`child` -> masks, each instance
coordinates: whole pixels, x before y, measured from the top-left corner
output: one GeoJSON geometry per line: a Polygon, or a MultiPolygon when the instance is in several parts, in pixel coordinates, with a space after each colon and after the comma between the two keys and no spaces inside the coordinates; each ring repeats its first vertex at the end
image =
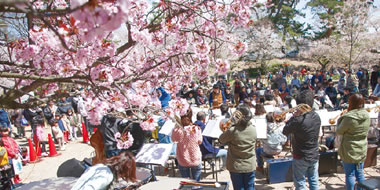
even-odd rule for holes
{"type": "Polygon", "coordinates": [[[69,109],[67,112],[68,116],[68,120],[70,121],[71,134],[69,135],[72,137],[76,140],[78,139],[77,136],[78,127],[80,130],[80,125],[81,123],[79,119],[78,115],[77,115],[74,113],[73,113],[72,109],[69,109]]]}
{"type": "Polygon", "coordinates": [[[66,129],[65,123],[61,120],[61,115],[57,114],[55,116],[55,121],[57,122],[58,126],[62,133],[64,135],[67,130],[66,129]]]}
{"type": "MultiPolygon", "coordinates": [[[[0,132],[2,137],[1,138],[2,143],[5,148],[6,149],[9,161],[9,164],[12,164],[12,160],[14,159],[18,159],[19,155],[19,147],[16,141],[12,138],[7,135],[9,135],[9,131],[8,127],[1,125],[0,126],[0,132]]],[[[21,180],[19,177],[19,175],[15,175],[14,179],[14,183],[17,184],[21,182],[21,180]]]]}
{"type": "Polygon", "coordinates": [[[58,121],[54,119],[50,122],[50,123],[52,131],[53,134],[58,144],[59,148],[59,150],[65,150],[65,147],[63,143],[63,134],[62,130],[58,127],[58,121]]]}
{"type": "MultiPolygon", "coordinates": [[[[275,115],[273,112],[269,112],[266,116],[267,124],[268,128],[267,129],[267,139],[262,141],[262,143],[263,147],[260,147],[256,149],[257,162],[258,168],[257,166],[257,170],[262,172],[263,170],[263,161],[261,155],[263,155],[267,157],[272,157],[281,153],[282,149],[282,145],[287,141],[287,137],[286,136],[282,134],[282,131],[285,125],[285,124],[282,120],[277,122],[274,120],[275,115]]],[[[279,112],[275,113],[279,115],[279,112]]]]}

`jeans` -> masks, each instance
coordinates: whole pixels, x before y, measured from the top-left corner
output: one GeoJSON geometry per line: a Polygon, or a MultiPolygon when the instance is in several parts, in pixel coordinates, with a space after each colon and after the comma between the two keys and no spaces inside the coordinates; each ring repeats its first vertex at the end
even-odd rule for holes
{"type": "Polygon", "coordinates": [[[293,164],[292,162],[293,170],[293,179],[296,190],[302,190],[307,189],[305,184],[306,182],[305,177],[309,178],[308,179],[309,185],[309,189],[312,190],[317,190],[319,189],[318,176],[318,165],[319,165],[318,161],[306,161],[302,159],[297,160],[293,158],[293,164]]]}
{"type": "Polygon", "coordinates": [[[220,158],[218,157],[222,158],[222,168],[226,168],[226,162],[227,154],[227,150],[223,149],[219,149],[218,153],[216,155],[217,158],[220,158]]]}
{"type": "Polygon", "coordinates": [[[252,190],[256,189],[254,187],[255,171],[251,171],[253,172],[245,173],[238,173],[230,172],[230,175],[234,190],[252,190]]]}
{"type": "Polygon", "coordinates": [[[197,181],[200,181],[201,175],[202,164],[197,165],[199,166],[186,167],[182,166],[179,164],[178,163],[178,167],[182,177],[185,178],[189,178],[193,179],[197,181]],[[191,175],[193,177],[190,177],[190,173],[191,175]]]}
{"type": "MultiPolygon", "coordinates": [[[[343,165],[345,173],[346,183],[346,189],[349,190],[354,190],[355,183],[356,179],[358,182],[361,182],[365,180],[365,178],[363,172],[363,162],[359,164],[349,163],[347,163],[343,161],[343,165]]],[[[357,190],[361,190],[363,188],[357,187],[357,190]]]]}
{"type": "Polygon", "coordinates": [[[264,163],[263,164],[263,160],[261,156],[262,154],[265,157],[273,157],[273,155],[269,155],[265,153],[263,148],[262,147],[258,147],[256,150],[257,166],[259,167],[263,167],[264,163]]]}

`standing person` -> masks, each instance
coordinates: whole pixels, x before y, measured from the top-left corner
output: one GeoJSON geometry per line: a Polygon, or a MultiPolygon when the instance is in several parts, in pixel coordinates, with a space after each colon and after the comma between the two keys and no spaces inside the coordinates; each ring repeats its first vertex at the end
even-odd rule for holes
{"type": "Polygon", "coordinates": [[[87,116],[87,111],[85,107],[85,101],[82,97],[78,95],[78,99],[77,103],[78,101],[77,108],[78,106],[78,111],[82,118],[82,120],[86,128],[86,129],[90,135],[92,132],[92,130],[90,130],[88,121],[87,116]]]}
{"type": "Polygon", "coordinates": [[[25,134],[25,126],[23,122],[20,120],[27,121],[24,118],[23,113],[22,115],[22,110],[16,109],[18,110],[14,110],[13,114],[12,112],[12,116],[14,119],[14,125],[17,129],[17,134],[19,138],[23,138],[26,137],[25,134]]]}
{"type": "Polygon", "coordinates": [[[361,182],[365,180],[363,172],[363,165],[366,158],[367,146],[367,137],[370,124],[370,120],[368,112],[364,108],[364,97],[360,94],[355,94],[349,97],[349,103],[348,112],[340,117],[337,123],[337,129],[336,134],[342,136],[342,140],[338,149],[338,153],[342,160],[346,176],[346,190],[354,190],[355,185],[355,181],[361,182]]]}
{"type": "Polygon", "coordinates": [[[53,101],[49,101],[48,105],[47,106],[43,108],[43,112],[45,117],[48,122],[56,117],[55,116],[57,110],[57,106],[55,106],[53,101]]]}
{"type": "Polygon", "coordinates": [[[232,183],[235,190],[254,190],[254,181],[256,168],[256,164],[255,145],[257,136],[256,133],[256,129],[250,121],[253,117],[249,107],[245,104],[237,106],[237,111],[241,111],[243,118],[232,125],[229,129],[225,129],[223,123],[221,123],[221,127],[224,132],[220,135],[219,140],[222,144],[228,144],[227,163],[227,170],[229,170],[232,183]]]}
{"type": "Polygon", "coordinates": [[[373,68],[373,72],[372,70],[371,75],[370,83],[373,91],[375,90],[377,84],[377,80],[380,75],[380,67],[377,65],[376,64],[373,68]]]}
{"type": "Polygon", "coordinates": [[[161,103],[161,107],[164,108],[168,107],[169,106],[169,102],[171,99],[171,98],[170,94],[165,91],[162,87],[159,87],[156,91],[158,97],[161,103]]]}
{"type": "Polygon", "coordinates": [[[311,110],[314,100],[313,101],[314,93],[310,90],[305,90],[298,95],[296,99],[297,105],[302,104],[307,104],[309,107],[309,109],[304,111],[298,110],[294,115],[287,123],[283,130],[283,134],[287,136],[292,135],[294,136],[291,138],[293,150],[293,177],[294,183],[296,190],[305,189],[306,187],[306,177],[308,178],[309,186],[311,190],[319,190],[318,177],[318,170],[319,154],[318,149],[319,145],[318,141],[321,122],[319,115],[315,111],[311,110]]]}
{"type": "Polygon", "coordinates": [[[177,148],[176,155],[177,153],[178,166],[182,177],[187,178],[191,178],[197,181],[200,181],[202,164],[202,154],[199,146],[202,142],[202,138],[201,131],[200,127],[193,125],[191,120],[192,116],[192,112],[190,108],[187,113],[183,116],[181,116],[181,126],[176,126],[173,130],[171,138],[173,142],[177,142],[177,148]]]}
{"type": "Polygon", "coordinates": [[[77,134],[78,130],[79,132],[81,128],[81,120],[78,116],[78,115],[73,112],[74,111],[70,109],[70,110],[67,111],[68,116],[67,116],[70,123],[71,133],[71,135],[70,136],[74,138],[76,140],[78,139],[77,134]]]}
{"type": "Polygon", "coordinates": [[[58,105],[57,112],[59,112],[61,114],[65,113],[66,114],[68,109],[73,109],[72,105],[72,101],[71,103],[68,99],[65,98],[67,97],[62,97],[58,102],[57,107],[58,105]]]}
{"type": "Polygon", "coordinates": [[[236,105],[238,105],[240,103],[239,100],[241,89],[244,85],[239,79],[236,75],[234,78],[235,80],[233,85],[234,99],[236,105]]]}
{"type": "Polygon", "coordinates": [[[224,82],[224,77],[223,76],[219,76],[218,79],[217,83],[215,83],[219,86],[220,90],[223,90],[221,91],[226,92],[225,89],[226,91],[227,85],[225,81],[224,82]]]}
{"type": "Polygon", "coordinates": [[[8,114],[4,109],[0,109],[0,124],[3,126],[7,127],[9,130],[9,136],[13,135],[12,134],[11,124],[9,115],[8,114]]]}

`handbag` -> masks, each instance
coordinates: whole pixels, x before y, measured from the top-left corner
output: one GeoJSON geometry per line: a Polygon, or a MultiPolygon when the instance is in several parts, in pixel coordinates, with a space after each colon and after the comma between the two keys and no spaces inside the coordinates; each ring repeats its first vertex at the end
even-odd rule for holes
{"type": "Polygon", "coordinates": [[[22,118],[21,117],[20,122],[22,126],[27,126],[28,125],[28,121],[24,118],[22,118]]]}
{"type": "Polygon", "coordinates": [[[22,171],[22,165],[21,156],[19,155],[20,156],[16,159],[12,159],[12,164],[14,169],[15,175],[19,175],[22,171]]]}

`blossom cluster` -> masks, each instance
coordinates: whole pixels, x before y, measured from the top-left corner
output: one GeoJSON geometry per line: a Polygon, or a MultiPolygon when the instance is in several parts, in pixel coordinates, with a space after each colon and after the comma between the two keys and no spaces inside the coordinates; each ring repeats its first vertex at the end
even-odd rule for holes
{"type": "MultiPolygon", "coordinates": [[[[54,6],[58,9],[76,9],[66,16],[57,16],[51,20],[52,28],[42,25],[37,25],[29,31],[31,43],[26,39],[20,39],[15,46],[16,65],[32,65],[24,69],[14,70],[16,72],[41,76],[71,79],[81,82],[89,92],[82,95],[86,100],[86,107],[91,124],[99,124],[102,116],[112,109],[136,107],[141,110],[149,106],[158,108],[160,104],[153,90],[162,87],[173,96],[168,111],[173,115],[184,115],[188,108],[186,101],[178,99],[174,96],[183,84],[189,84],[194,78],[201,79],[207,77],[210,68],[215,68],[218,73],[226,73],[229,68],[228,60],[216,58],[215,51],[222,44],[228,44],[231,52],[237,55],[242,55],[248,47],[237,35],[228,32],[227,23],[231,23],[236,27],[249,27],[251,13],[249,8],[255,5],[256,0],[237,0],[229,3],[216,1],[186,1],[180,0],[160,1],[156,6],[144,0],[71,0],[69,4],[62,0],[54,0],[54,6]],[[115,30],[124,29],[123,37],[115,34],[115,30]],[[59,32],[58,37],[53,29],[59,32]]],[[[141,125],[146,130],[154,130],[152,117],[148,117],[141,125]]],[[[38,0],[32,2],[35,9],[46,9],[45,1],[38,0]]],[[[57,89],[57,85],[47,85],[47,94],[52,93],[57,89]]],[[[22,84],[27,86],[34,80],[24,80],[22,84]]]]}

